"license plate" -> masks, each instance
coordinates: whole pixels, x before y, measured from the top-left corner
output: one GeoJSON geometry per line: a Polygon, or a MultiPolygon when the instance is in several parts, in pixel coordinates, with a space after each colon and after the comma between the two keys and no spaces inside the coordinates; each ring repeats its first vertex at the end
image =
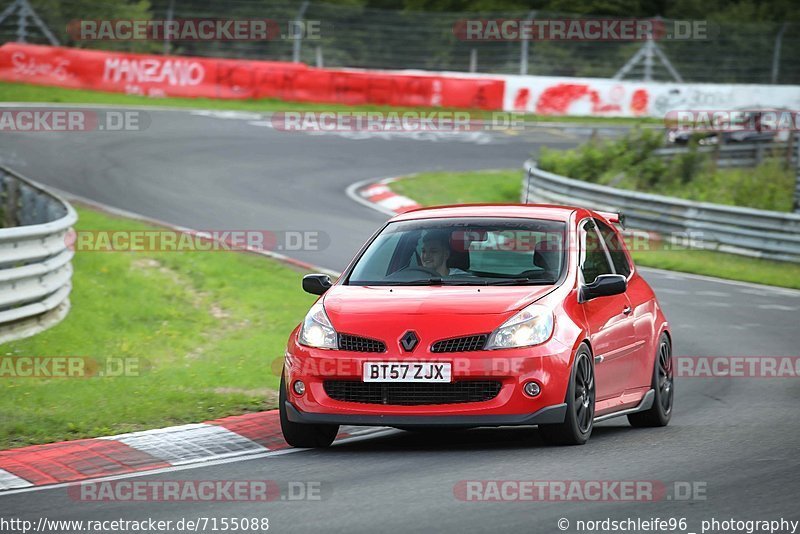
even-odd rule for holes
{"type": "Polygon", "coordinates": [[[389,362],[365,362],[363,368],[363,382],[412,382],[435,383],[451,383],[451,364],[444,362],[411,362],[407,363],[389,362]]]}

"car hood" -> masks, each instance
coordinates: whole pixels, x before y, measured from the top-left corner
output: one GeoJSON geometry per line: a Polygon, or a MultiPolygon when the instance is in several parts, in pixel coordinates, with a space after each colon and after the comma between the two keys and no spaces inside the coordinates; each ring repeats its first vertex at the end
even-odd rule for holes
{"type": "Polygon", "coordinates": [[[434,314],[467,315],[504,314],[516,311],[537,300],[552,290],[554,286],[390,286],[348,286],[340,285],[329,289],[324,298],[324,305],[328,315],[377,314],[423,315],[434,314]]]}
{"type": "Polygon", "coordinates": [[[422,286],[418,287],[378,286],[334,286],[324,295],[324,307],[333,326],[339,332],[386,340],[396,339],[408,330],[415,330],[425,342],[453,337],[491,332],[518,310],[548,294],[555,286],[544,286],[482,287],[472,286],[422,286]]]}

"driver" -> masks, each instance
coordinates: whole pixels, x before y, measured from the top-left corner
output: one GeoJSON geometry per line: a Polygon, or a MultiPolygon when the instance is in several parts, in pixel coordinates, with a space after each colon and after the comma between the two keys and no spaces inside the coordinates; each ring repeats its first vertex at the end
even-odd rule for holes
{"type": "Polygon", "coordinates": [[[449,232],[441,230],[430,230],[425,232],[422,238],[421,260],[423,266],[436,272],[443,276],[462,274],[470,274],[467,272],[457,268],[447,268],[447,262],[451,254],[449,232]]]}

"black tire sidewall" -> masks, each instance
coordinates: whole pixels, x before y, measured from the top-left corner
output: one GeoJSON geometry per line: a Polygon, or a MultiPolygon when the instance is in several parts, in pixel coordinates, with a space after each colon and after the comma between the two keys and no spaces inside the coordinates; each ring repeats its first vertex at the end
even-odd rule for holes
{"type": "Polygon", "coordinates": [[[669,413],[665,413],[661,402],[661,393],[658,384],[658,377],[660,361],[660,352],[662,343],[666,343],[669,351],[669,357],[672,361],[672,346],[669,338],[666,334],[662,334],[659,338],[654,361],[652,380],[652,386],[654,390],[654,407],[659,418],[662,424],[668,423],[674,410],[674,389],[675,385],[674,376],[674,362],[670,362],[673,369],[672,377],[671,394],[672,396],[669,413]]]}
{"type": "Polygon", "coordinates": [[[572,367],[570,377],[570,381],[567,393],[567,414],[570,429],[571,429],[576,441],[583,442],[588,440],[593,430],[594,406],[596,399],[596,378],[594,374],[594,365],[592,359],[592,354],[587,345],[584,343],[579,346],[572,367]],[[577,366],[582,356],[589,359],[593,380],[595,380],[595,397],[592,401],[592,419],[587,432],[581,432],[577,417],[577,409],[575,405],[575,380],[577,372],[577,366]]]}

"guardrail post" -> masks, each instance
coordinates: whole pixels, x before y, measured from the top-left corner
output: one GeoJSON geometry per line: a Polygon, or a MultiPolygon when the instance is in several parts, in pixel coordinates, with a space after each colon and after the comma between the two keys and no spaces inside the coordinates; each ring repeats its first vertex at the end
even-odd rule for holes
{"type": "Polygon", "coordinates": [[[2,224],[2,228],[9,228],[17,226],[19,223],[19,211],[18,207],[19,203],[19,189],[20,185],[18,181],[14,180],[7,180],[6,185],[5,194],[3,199],[2,212],[3,217],[2,224]]]}
{"type": "Polygon", "coordinates": [[[796,213],[800,213],[800,135],[798,135],[796,140],[795,138],[796,152],[795,168],[796,174],[796,183],[794,197],[794,206],[793,211],[796,213]]]}

